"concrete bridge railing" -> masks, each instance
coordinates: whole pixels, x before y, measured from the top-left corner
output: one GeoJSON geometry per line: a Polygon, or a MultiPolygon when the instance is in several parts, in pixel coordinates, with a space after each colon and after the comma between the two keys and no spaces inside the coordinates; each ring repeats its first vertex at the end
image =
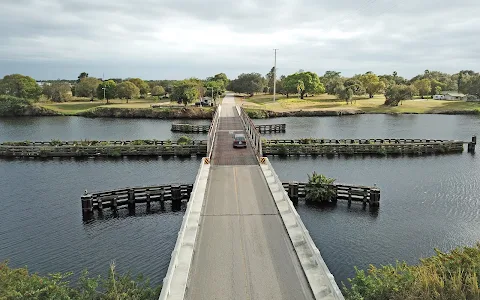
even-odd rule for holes
{"type": "Polygon", "coordinates": [[[164,279],[161,293],[159,297],[160,300],[172,299],[176,300],[184,299],[187,286],[187,282],[196,242],[197,242],[197,232],[199,228],[200,218],[205,195],[210,166],[207,162],[206,158],[203,158],[197,174],[195,182],[178,235],[177,241],[171,255],[170,264],[166,275],[164,279]]]}
{"type": "Polygon", "coordinates": [[[293,204],[284,188],[282,183],[275,172],[268,158],[262,157],[260,161],[261,168],[273,197],[288,234],[313,293],[316,299],[341,300],[345,300],[333,276],[330,272],[308,231],[304,225],[293,204]]]}
{"type": "Polygon", "coordinates": [[[218,129],[219,119],[221,111],[221,105],[218,105],[212,120],[209,131],[208,130],[207,147],[207,155],[210,159],[212,154],[215,139],[217,130],[218,129]]]}
{"type": "Polygon", "coordinates": [[[263,156],[262,155],[262,144],[261,135],[258,129],[245,111],[242,107],[236,106],[237,111],[241,119],[248,137],[258,159],[263,156]]]}

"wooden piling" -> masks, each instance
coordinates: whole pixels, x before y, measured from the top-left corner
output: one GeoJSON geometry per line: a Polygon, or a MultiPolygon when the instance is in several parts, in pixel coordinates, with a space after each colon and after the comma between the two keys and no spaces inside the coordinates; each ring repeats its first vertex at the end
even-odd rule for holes
{"type": "Polygon", "coordinates": [[[93,216],[93,198],[91,194],[85,194],[81,196],[82,210],[83,215],[84,219],[88,219],[93,216]]]}
{"type": "Polygon", "coordinates": [[[370,191],[370,195],[369,204],[371,207],[376,206],[378,207],[380,202],[380,190],[378,189],[371,189],[370,191]]]}
{"type": "Polygon", "coordinates": [[[289,183],[288,193],[289,197],[291,200],[295,205],[298,204],[298,186],[299,188],[298,182],[293,182],[289,183]]]}
{"type": "Polygon", "coordinates": [[[115,213],[118,209],[118,205],[117,201],[118,199],[116,195],[114,195],[111,200],[111,208],[115,213]]]}
{"type": "Polygon", "coordinates": [[[98,198],[97,201],[97,209],[100,211],[98,212],[103,212],[103,200],[102,198],[98,198]]]}
{"type": "Polygon", "coordinates": [[[171,186],[172,202],[172,208],[175,210],[179,210],[181,206],[181,187],[178,185],[173,185],[171,186]]]}
{"type": "Polygon", "coordinates": [[[468,150],[467,148],[468,153],[473,153],[471,154],[475,153],[476,147],[476,136],[472,136],[472,141],[468,143],[468,150]]]}
{"type": "Polygon", "coordinates": [[[165,190],[163,187],[160,192],[160,200],[161,210],[164,211],[165,209],[165,190]]]}
{"type": "Polygon", "coordinates": [[[129,189],[128,194],[128,208],[129,212],[134,213],[135,211],[135,191],[133,189],[129,189]]]}
{"type": "Polygon", "coordinates": [[[146,194],[145,192],[146,196],[146,211],[147,213],[150,212],[151,208],[151,199],[150,192],[147,188],[146,194]]]}

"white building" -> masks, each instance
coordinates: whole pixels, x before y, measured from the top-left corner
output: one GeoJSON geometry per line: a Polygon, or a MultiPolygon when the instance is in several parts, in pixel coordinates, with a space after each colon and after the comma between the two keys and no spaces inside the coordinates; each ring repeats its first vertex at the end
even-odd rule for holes
{"type": "Polygon", "coordinates": [[[467,100],[467,96],[464,94],[456,92],[449,91],[445,91],[438,95],[434,95],[433,98],[433,99],[438,100],[461,100],[465,101],[467,100]]]}

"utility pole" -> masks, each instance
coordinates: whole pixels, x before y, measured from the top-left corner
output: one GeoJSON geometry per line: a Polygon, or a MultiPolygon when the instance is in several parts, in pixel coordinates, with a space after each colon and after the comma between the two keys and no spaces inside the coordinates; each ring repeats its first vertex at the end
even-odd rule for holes
{"type": "Polygon", "coordinates": [[[276,96],[276,54],[278,49],[274,49],[274,66],[273,83],[273,102],[275,102],[276,96]]]}

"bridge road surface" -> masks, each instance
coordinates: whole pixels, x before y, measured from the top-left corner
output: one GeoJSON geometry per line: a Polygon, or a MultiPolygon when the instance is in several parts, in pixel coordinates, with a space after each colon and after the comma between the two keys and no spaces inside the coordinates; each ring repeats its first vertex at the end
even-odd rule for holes
{"type": "Polygon", "coordinates": [[[243,132],[243,126],[234,106],[233,96],[229,95],[223,101],[219,125],[201,218],[198,240],[194,254],[185,298],[194,300],[235,299],[313,299],[312,293],[265,180],[250,145],[245,149],[233,149],[231,131],[243,132]]]}

